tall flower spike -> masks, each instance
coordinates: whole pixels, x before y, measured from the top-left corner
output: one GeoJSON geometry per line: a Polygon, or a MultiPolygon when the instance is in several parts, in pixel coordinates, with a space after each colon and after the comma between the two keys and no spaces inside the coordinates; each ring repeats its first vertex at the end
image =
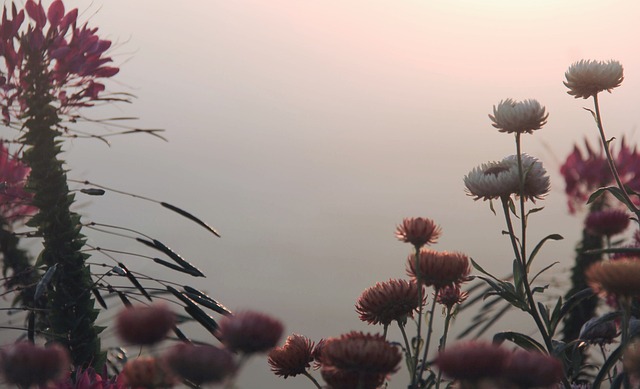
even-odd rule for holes
{"type": "Polygon", "coordinates": [[[537,100],[529,99],[522,101],[517,101],[510,98],[502,101],[497,105],[493,107],[493,115],[489,114],[489,118],[493,121],[493,127],[498,128],[500,132],[515,133],[530,133],[541,128],[545,125],[548,117],[545,107],[540,104],[537,100]]]}
{"type": "Polygon", "coordinates": [[[565,73],[566,81],[562,82],[569,89],[568,94],[572,95],[576,98],[582,98],[586,99],[602,91],[606,91],[611,92],[611,90],[621,85],[624,78],[622,65],[618,61],[612,60],[607,61],[585,60],[581,60],[572,64],[565,73]]]}

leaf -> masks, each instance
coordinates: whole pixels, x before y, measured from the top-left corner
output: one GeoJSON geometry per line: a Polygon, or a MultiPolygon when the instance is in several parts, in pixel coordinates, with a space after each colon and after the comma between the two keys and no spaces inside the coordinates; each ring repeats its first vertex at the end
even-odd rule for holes
{"type": "Polygon", "coordinates": [[[105,309],[107,309],[108,308],[105,301],[100,294],[97,288],[92,288],[92,292],[99,304],[105,309]]]}
{"type": "Polygon", "coordinates": [[[596,200],[599,197],[606,191],[612,194],[617,199],[622,203],[627,206],[627,207],[631,212],[635,213],[636,210],[634,205],[628,201],[627,197],[621,189],[615,186],[611,186],[609,187],[605,187],[597,189],[594,193],[593,192],[586,203],[589,204],[596,200]]]}
{"type": "Polygon", "coordinates": [[[162,206],[179,214],[195,222],[209,231],[213,233],[216,237],[221,237],[219,233],[213,228],[203,221],[190,213],[183,210],[177,207],[165,202],[159,202],[162,206]]]}
{"type": "Polygon", "coordinates": [[[218,302],[214,300],[207,295],[189,286],[184,285],[183,288],[188,297],[200,304],[208,308],[213,310],[218,313],[225,315],[231,315],[232,313],[230,310],[218,302]]]}
{"type": "Polygon", "coordinates": [[[119,262],[118,265],[125,273],[125,275],[129,280],[136,288],[138,290],[150,301],[152,301],[152,298],[136,278],[126,267],[123,263],[119,262]]]}
{"type": "Polygon", "coordinates": [[[193,276],[199,276],[200,273],[192,270],[190,269],[186,269],[182,267],[161,259],[159,258],[155,258],[154,256],[153,261],[155,262],[176,271],[182,272],[193,276]]]}
{"type": "Polygon", "coordinates": [[[105,194],[106,192],[105,190],[96,188],[87,188],[83,189],[80,189],[80,192],[88,195],[95,196],[101,196],[105,194]]]}
{"type": "Polygon", "coordinates": [[[151,241],[137,237],[136,240],[139,242],[164,253],[177,263],[180,266],[192,272],[195,276],[202,277],[206,276],[198,269],[194,266],[189,263],[180,256],[158,240],[154,239],[151,241]]]}
{"type": "Polygon", "coordinates": [[[563,301],[562,297],[558,297],[558,299],[554,308],[551,314],[550,320],[550,324],[549,335],[551,338],[554,335],[558,325],[559,324],[561,319],[560,315],[563,301]]]}
{"type": "Polygon", "coordinates": [[[540,315],[542,318],[547,328],[547,332],[549,332],[550,326],[550,320],[549,313],[546,306],[540,302],[537,303],[538,307],[539,312],[540,310],[540,315]]]}
{"type": "Polygon", "coordinates": [[[564,239],[561,235],[557,234],[550,234],[538,242],[538,243],[534,248],[531,253],[527,262],[527,269],[529,268],[533,260],[540,250],[546,241],[550,240],[554,240],[558,241],[564,239]]]}
{"type": "Polygon", "coordinates": [[[500,332],[494,335],[493,342],[497,344],[502,344],[506,340],[510,341],[519,346],[527,350],[534,350],[538,351],[542,353],[546,353],[545,348],[538,342],[532,338],[526,335],[516,332],[508,331],[506,332],[500,332]]]}
{"type": "Polygon", "coordinates": [[[40,299],[49,285],[57,269],[58,264],[56,263],[47,270],[40,280],[36,286],[34,297],[34,301],[40,299]]]}
{"type": "Polygon", "coordinates": [[[558,321],[562,320],[564,316],[572,310],[576,306],[582,302],[583,300],[594,296],[594,293],[591,288],[586,288],[582,290],[569,297],[563,305],[561,309],[558,317],[558,321]]]}
{"type": "Polygon", "coordinates": [[[601,384],[606,378],[610,370],[619,360],[622,355],[623,346],[619,346],[613,351],[605,361],[601,367],[597,375],[592,384],[592,389],[599,389],[601,384]]]}
{"type": "Polygon", "coordinates": [[[559,263],[560,262],[556,261],[547,266],[541,270],[531,279],[530,283],[533,283],[542,273],[559,263]]]}
{"type": "Polygon", "coordinates": [[[531,214],[539,212],[543,210],[544,208],[545,207],[540,207],[538,208],[534,208],[530,210],[527,212],[527,216],[529,216],[531,214]]]}

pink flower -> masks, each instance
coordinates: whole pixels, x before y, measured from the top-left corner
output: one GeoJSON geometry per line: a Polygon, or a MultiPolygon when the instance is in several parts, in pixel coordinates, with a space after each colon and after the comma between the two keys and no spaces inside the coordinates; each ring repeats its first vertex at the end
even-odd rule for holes
{"type": "Polygon", "coordinates": [[[11,157],[8,150],[4,146],[0,141],[0,224],[9,224],[32,214],[37,210],[31,205],[32,193],[26,191],[24,187],[30,170],[26,165],[22,164],[16,156],[11,157]]]}
{"type": "Polygon", "coordinates": [[[397,226],[396,232],[396,236],[399,240],[410,243],[419,248],[427,244],[432,244],[436,242],[441,234],[441,228],[432,220],[428,218],[416,217],[418,218],[405,218],[401,225],[397,226]]]}
{"type": "Polygon", "coordinates": [[[440,304],[445,306],[451,309],[456,305],[460,304],[466,300],[469,293],[461,291],[459,284],[452,284],[439,289],[436,301],[440,304]]]}
{"type": "Polygon", "coordinates": [[[416,255],[409,255],[407,261],[407,275],[421,282],[426,286],[432,286],[439,288],[458,283],[463,282],[467,280],[471,269],[468,257],[464,254],[456,252],[439,251],[423,248],[419,254],[416,268],[416,255]]]}
{"type": "Polygon", "coordinates": [[[287,338],[284,346],[275,348],[270,351],[268,355],[268,362],[273,373],[286,379],[289,376],[295,376],[304,373],[309,367],[314,358],[313,357],[314,342],[304,336],[296,334],[293,334],[287,338]]]}
{"type": "Polygon", "coordinates": [[[594,235],[610,237],[624,232],[628,226],[630,221],[630,215],[625,211],[617,209],[606,209],[601,211],[594,211],[589,213],[585,222],[585,229],[594,235]]]}
{"type": "Polygon", "coordinates": [[[399,279],[390,279],[389,281],[378,284],[366,289],[358,299],[356,305],[356,309],[361,320],[373,324],[382,324],[387,325],[396,320],[405,322],[408,316],[413,316],[413,312],[422,305],[420,291],[420,287],[415,281],[409,282],[399,279]]]}
{"type": "Polygon", "coordinates": [[[331,338],[327,339],[320,354],[320,359],[323,369],[331,367],[346,371],[354,371],[373,374],[381,374],[385,376],[397,371],[402,357],[398,348],[390,344],[380,335],[365,334],[361,332],[352,331],[337,338],[331,338]]]}
{"type": "Polygon", "coordinates": [[[509,381],[516,384],[519,388],[549,387],[560,382],[564,375],[562,363],[556,358],[541,353],[521,350],[517,350],[509,356],[504,366],[503,377],[509,381]]]}
{"type": "Polygon", "coordinates": [[[2,368],[2,372],[7,382],[24,387],[29,387],[32,385],[44,385],[50,381],[63,378],[69,371],[70,365],[70,361],[68,353],[62,346],[56,345],[44,348],[28,342],[20,342],[2,350],[0,353],[0,363],[2,368]]]}
{"type": "Polygon", "coordinates": [[[156,343],[164,339],[166,335],[175,325],[175,315],[165,304],[155,304],[149,306],[139,305],[125,308],[118,313],[115,324],[118,336],[127,343],[141,345],[148,345],[156,343]]]}
{"type": "Polygon", "coordinates": [[[227,316],[223,318],[219,324],[218,333],[221,340],[232,352],[239,351],[249,354],[265,352],[276,346],[281,338],[284,330],[283,324],[278,320],[268,315],[253,311],[246,311],[244,312],[239,312],[232,316],[227,316]]]}
{"type": "Polygon", "coordinates": [[[480,341],[469,341],[451,346],[440,352],[435,361],[435,365],[448,377],[456,379],[474,381],[489,377],[498,377],[503,371],[506,363],[509,357],[509,352],[497,345],[480,341]]]}
{"type": "Polygon", "coordinates": [[[215,383],[220,382],[235,372],[237,367],[232,355],[228,350],[208,345],[196,345],[184,343],[180,343],[171,348],[164,357],[167,366],[177,375],[195,384],[200,385],[204,383],[215,383]]]}
{"type": "MultiPolygon", "coordinates": [[[[608,186],[615,182],[607,161],[601,146],[595,151],[586,139],[585,142],[585,152],[580,150],[577,145],[561,167],[560,171],[565,180],[565,188],[569,210],[572,214],[585,204],[591,194],[598,188],[608,186]]],[[[635,147],[629,147],[623,137],[617,152],[612,151],[616,167],[623,183],[635,191],[640,191],[640,155],[635,147]]]]}

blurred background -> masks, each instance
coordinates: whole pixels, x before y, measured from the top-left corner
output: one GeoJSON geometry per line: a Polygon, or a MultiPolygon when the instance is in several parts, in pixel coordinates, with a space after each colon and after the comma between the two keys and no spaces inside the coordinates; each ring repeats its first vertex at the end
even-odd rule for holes
{"type": "MultiPolygon", "coordinates": [[[[141,0],[75,1],[65,1],[67,8],[79,7],[81,16],[115,43],[110,53],[121,70],[107,90],[135,94],[133,104],[111,104],[83,112],[92,119],[134,115],[133,127],[165,129],[168,142],[140,134],[110,138],[111,147],[97,140],[76,139],[66,144],[69,176],[175,204],[207,221],[221,233],[221,239],[155,204],[112,193],[100,198],[77,197],[85,220],[127,227],[144,232],[168,245],[207,274],[207,279],[194,279],[168,271],[149,260],[125,255],[117,258],[139,272],[200,288],[233,310],[256,309],[282,319],[287,333],[301,333],[314,340],[355,330],[380,331],[359,321],[353,305],[364,289],[380,281],[405,276],[405,259],[411,248],[394,237],[395,226],[406,216],[432,217],[444,230],[436,249],[463,251],[498,276],[510,273],[512,257],[500,214],[494,216],[486,202],[473,200],[464,193],[463,177],[476,165],[515,153],[514,137],[494,130],[487,115],[502,98],[538,99],[550,112],[547,126],[524,138],[523,150],[541,160],[551,176],[552,192],[540,203],[546,209],[530,218],[530,242],[554,232],[563,235],[566,240],[548,243],[535,263],[536,270],[559,260],[547,278],[561,288],[567,285],[574,247],[581,233],[582,215],[569,216],[559,167],[577,141],[598,139],[594,121],[586,110],[593,102],[570,97],[562,83],[566,69],[578,59],[619,60],[625,68],[625,81],[611,94],[602,94],[601,106],[608,135],[636,140],[640,115],[640,53],[637,46],[639,1],[548,0],[528,1],[327,0],[323,1],[277,0],[195,0],[187,2],[141,0]]],[[[253,358],[237,382],[240,389],[312,387],[300,377],[283,380],[271,374],[265,357],[253,358]]],[[[91,245],[131,252],[142,251],[136,242],[86,230],[91,245]]],[[[209,334],[192,325],[187,332],[199,340],[215,342],[209,334]]],[[[531,321],[519,316],[498,328],[519,325],[533,329],[531,321]]],[[[77,125],[78,129],[101,133],[116,129],[77,125]]],[[[452,333],[466,327],[470,316],[461,315],[452,333]]],[[[397,374],[390,387],[404,387],[406,376],[397,374]]],[[[91,261],[113,265],[110,259],[95,252],[91,261]]],[[[402,339],[394,327],[389,337],[402,339]]]]}

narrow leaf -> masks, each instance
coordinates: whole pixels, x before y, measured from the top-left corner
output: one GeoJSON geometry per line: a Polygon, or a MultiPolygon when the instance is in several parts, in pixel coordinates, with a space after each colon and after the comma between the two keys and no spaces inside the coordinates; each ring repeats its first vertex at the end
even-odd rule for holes
{"type": "Polygon", "coordinates": [[[162,206],[179,214],[195,222],[209,231],[213,233],[216,237],[221,237],[219,233],[213,228],[203,221],[192,214],[181,209],[168,203],[164,202],[159,202],[162,206]]]}
{"type": "Polygon", "coordinates": [[[225,315],[231,315],[232,313],[229,309],[207,295],[187,285],[183,286],[184,290],[188,297],[189,297],[198,303],[219,313],[225,315]]]}
{"type": "Polygon", "coordinates": [[[108,308],[105,301],[100,294],[97,288],[92,288],[92,292],[94,296],[100,305],[105,309],[107,309],[108,308]]]}
{"type": "Polygon", "coordinates": [[[545,348],[538,342],[532,338],[524,334],[519,333],[510,331],[505,332],[501,332],[494,335],[493,342],[499,344],[503,343],[506,340],[510,341],[523,348],[527,350],[536,350],[543,353],[547,353],[546,352],[545,348]]]}
{"type": "Polygon", "coordinates": [[[545,243],[546,241],[551,240],[557,240],[556,241],[565,239],[560,235],[558,234],[550,234],[541,240],[533,249],[527,262],[527,268],[529,268],[533,260],[540,250],[545,243]]]}
{"type": "Polygon", "coordinates": [[[95,196],[101,196],[105,194],[106,193],[105,190],[96,188],[87,188],[83,189],[80,189],[80,192],[88,195],[95,196]]]}
{"type": "Polygon", "coordinates": [[[190,269],[186,269],[184,268],[164,260],[157,258],[153,257],[153,261],[157,263],[172,269],[173,270],[185,273],[194,276],[198,277],[199,276],[199,272],[194,271],[190,269]]]}

